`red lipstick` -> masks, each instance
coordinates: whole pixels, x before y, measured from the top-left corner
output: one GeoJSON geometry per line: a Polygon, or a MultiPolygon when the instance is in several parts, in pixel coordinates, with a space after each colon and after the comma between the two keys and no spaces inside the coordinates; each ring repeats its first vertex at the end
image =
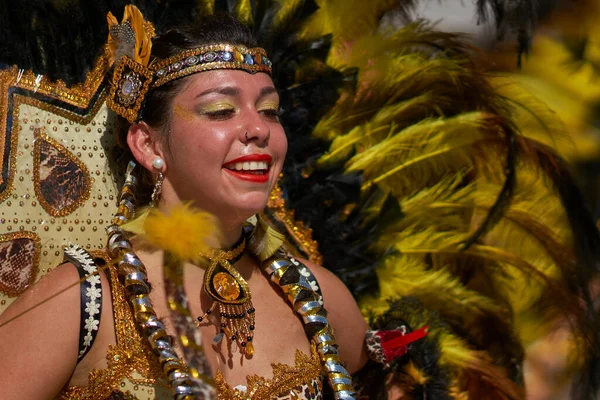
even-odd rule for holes
{"type": "Polygon", "coordinates": [[[243,156],[230,161],[224,164],[224,170],[232,176],[238,179],[250,182],[259,183],[265,183],[269,181],[269,177],[270,165],[272,161],[272,157],[267,154],[250,154],[252,155],[243,156]],[[237,163],[242,163],[244,162],[267,162],[269,165],[268,169],[263,172],[243,170],[238,170],[227,168],[227,166],[233,166],[237,163]]]}
{"type": "Polygon", "coordinates": [[[246,171],[240,171],[227,169],[223,169],[229,174],[241,180],[258,183],[264,183],[268,182],[269,178],[269,172],[267,171],[263,174],[256,174],[250,173],[246,171]]]}

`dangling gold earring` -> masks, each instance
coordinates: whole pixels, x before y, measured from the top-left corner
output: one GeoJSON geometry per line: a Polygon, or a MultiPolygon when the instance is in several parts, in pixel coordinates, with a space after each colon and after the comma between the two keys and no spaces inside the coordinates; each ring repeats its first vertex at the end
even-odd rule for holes
{"type": "Polygon", "coordinates": [[[157,207],[161,192],[163,183],[164,177],[163,173],[161,171],[164,166],[164,160],[160,157],[158,157],[153,160],[153,167],[159,171],[157,177],[151,197],[151,207],[157,207]]]}
{"type": "Polygon", "coordinates": [[[162,190],[162,186],[164,177],[161,171],[160,173],[159,171],[158,175],[151,197],[151,207],[157,207],[160,196],[162,190]]]}

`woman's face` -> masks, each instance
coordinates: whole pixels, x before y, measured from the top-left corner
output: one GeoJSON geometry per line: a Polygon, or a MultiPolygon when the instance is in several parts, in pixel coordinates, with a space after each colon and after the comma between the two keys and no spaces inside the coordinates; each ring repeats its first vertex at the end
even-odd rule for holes
{"type": "Polygon", "coordinates": [[[254,75],[238,70],[214,70],[195,74],[189,77],[182,90],[174,97],[169,137],[164,149],[166,165],[165,184],[169,185],[178,201],[193,201],[195,205],[216,215],[224,224],[239,223],[265,207],[271,190],[275,184],[282,167],[287,149],[287,139],[278,118],[279,98],[271,79],[267,74],[259,73],[254,75]]]}

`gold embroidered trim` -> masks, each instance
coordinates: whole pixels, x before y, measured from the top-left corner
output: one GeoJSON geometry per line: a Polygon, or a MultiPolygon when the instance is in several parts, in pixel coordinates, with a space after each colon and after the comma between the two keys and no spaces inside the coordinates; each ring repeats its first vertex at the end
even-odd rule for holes
{"type": "Polygon", "coordinates": [[[131,311],[126,301],[124,289],[119,281],[115,265],[109,266],[111,286],[116,339],[116,346],[109,346],[107,354],[108,365],[105,369],[95,370],[89,373],[88,383],[87,387],[71,387],[60,395],[59,400],[76,399],[107,399],[113,391],[121,389],[121,383],[125,378],[135,384],[170,389],[156,358],[149,347],[143,340],[136,328],[131,311]],[[133,372],[140,374],[143,378],[133,378],[133,372]]]}
{"type": "Polygon", "coordinates": [[[172,80],[198,72],[202,71],[220,69],[242,69],[253,73],[262,72],[271,73],[271,64],[267,57],[266,51],[261,48],[249,48],[228,44],[216,44],[188,50],[166,59],[160,60],[149,67],[155,72],[158,79],[153,83],[153,87],[158,87],[172,80]],[[212,54],[213,58],[207,62],[203,63],[207,54],[213,53],[222,51],[229,52],[231,61],[224,61],[222,60],[211,62],[213,59],[217,59],[217,54],[212,54]],[[245,57],[251,56],[253,64],[246,63],[245,57]]]}
{"type": "MultiPolygon", "coordinates": [[[[15,95],[14,98],[15,110],[17,110],[17,105],[26,104],[67,119],[81,125],[89,125],[99,111],[105,100],[108,92],[102,88],[102,93],[100,94],[87,115],[80,115],[63,108],[41,101],[37,99],[21,95],[15,95]]],[[[13,126],[16,125],[17,121],[18,113],[14,113],[13,126]]]]}
{"type": "MultiPolygon", "coordinates": [[[[14,94],[13,99],[12,130],[11,139],[9,169],[7,175],[6,189],[0,195],[0,203],[12,194],[14,176],[16,169],[16,161],[18,141],[21,131],[19,116],[21,104],[31,105],[40,109],[63,117],[83,125],[87,125],[95,116],[104,102],[107,93],[102,92],[87,116],[81,116],[64,109],[39,100],[21,95],[14,94]]],[[[0,162],[4,159],[5,155],[6,125],[8,115],[8,88],[12,86],[22,87],[21,82],[17,85],[15,82],[18,71],[15,66],[11,70],[0,71],[0,92],[7,94],[7,96],[0,97],[0,139],[0,162]]],[[[59,89],[55,89],[47,88],[47,94],[53,94],[66,103],[72,104],[73,97],[68,93],[59,89]]],[[[94,76],[88,73],[88,80],[82,85],[77,85],[72,89],[68,89],[77,93],[83,91],[86,87],[95,85],[96,80],[94,76]]],[[[85,108],[98,89],[101,79],[96,86],[93,92],[86,93],[86,99],[78,104],[73,104],[78,107],[85,108]]],[[[97,64],[95,70],[102,65],[101,59],[97,64]]],[[[2,178],[0,174],[0,184],[3,183],[2,178]]]]}
{"type": "Polygon", "coordinates": [[[312,239],[312,229],[305,227],[302,221],[297,221],[294,219],[295,211],[287,209],[281,188],[278,183],[272,191],[269,198],[267,207],[272,210],[274,217],[284,225],[288,233],[293,239],[295,244],[299,246],[301,251],[308,256],[310,261],[318,265],[322,265],[323,261],[322,256],[318,250],[318,243],[312,239]]]}
{"type": "Polygon", "coordinates": [[[54,139],[42,132],[43,128],[35,129],[36,140],[34,146],[34,190],[37,198],[44,210],[54,217],[60,217],[68,215],[84,204],[89,199],[91,191],[91,183],[89,171],[84,163],[54,139]],[[41,149],[42,141],[47,142],[66,158],[76,165],[81,170],[85,180],[85,188],[83,193],[72,203],[62,209],[57,209],[50,205],[42,192],[41,183],[41,149]]]}
{"type": "Polygon", "coordinates": [[[219,400],[263,400],[287,394],[306,384],[310,384],[316,379],[319,383],[319,389],[321,389],[322,382],[321,375],[321,363],[314,343],[311,344],[311,356],[307,355],[299,350],[296,351],[294,366],[277,363],[272,363],[273,373],[273,379],[267,379],[254,374],[247,377],[247,386],[245,391],[234,389],[225,381],[221,372],[217,371],[215,379],[215,386],[217,389],[219,400]]]}
{"type": "MultiPolygon", "coordinates": [[[[82,83],[68,88],[64,82],[60,80],[53,82],[41,75],[37,75],[31,70],[23,71],[14,66],[4,71],[0,72],[0,80],[5,80],[9,85],[34,91],[38,93],[43,94],[80,108],[87,108],[90,101],[96,93],[103,80],[106,73],[112,64],[108,47],[105,45],[103,54],[98,59],[94,67],[86,75],[86,80],[82,83]]],[[[9,93],[3,90],[2,93],[9,93]]]]}
{"type": "Polygon", "coordinates": [[[149,91],[153,76],[153,72],[125,55],[121,59],[114,72],[113,81],[111,85],[110,94],[107,100],[107,106],[121,116],[127,119],[130,123],[134,123],[138,118],[146,93],[149,91]],[[131,85],[131,93],[126,96],[123,88],[126,82],[131,85]]]}
{"type": "MultiPolygon", "coordinates": [[[[13,124],[11,137],[10,152],[9,154],[10,158],[8,165],[6,188],[0,195],[0,203],[10,196],[13,188],[13,181],[16,169],[16,157],[19,133],[21,129],[18,121],[19,105],[16,101],[13,110],[13,124]]],[[[0,128],[0,161],[2,164],[5,157],[6,157],[5,150],[6,130],[8,114],[8,96],[2,96],[0,99],[0,123],[2,124],[0,128]]],[[[0,92],[8,94],[9,81],[10,79],[9,75],[0,71],[0,92]]],[[[1,174],[0,175],[0,183],[5,183],[1,174]]]]}

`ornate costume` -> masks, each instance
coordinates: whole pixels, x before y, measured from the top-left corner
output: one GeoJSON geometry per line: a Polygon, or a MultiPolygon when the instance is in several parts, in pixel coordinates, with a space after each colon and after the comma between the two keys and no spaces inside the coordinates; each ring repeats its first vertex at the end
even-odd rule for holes
{"type": "MultiPolygon", "coordinates": [[[[32,72],[13,66],[0,71],[3,167],[0,194],[2,217],[0,288],[4,307],[62,259],[62,248],[72,242],[109,261],[117,345],[111,350],[108,370],[92,372],[89,388],[66,388],[63,398],[128,398],[135,395],[157,396],[170,386],[178,398],[266,398],[321,398],[321,373],[338,398],[357,398],[355,383],[366,398],[385,398],[386,375],[409,397],[438,399],[465,398],[523,399],[522,364],[528,344],[548,332],[567,314],[578,354],[576,369],[584,372],[596,355],[588,283],[596,273],[599,235],[565,163],[552,150],[527,136],[512,118],[512,106],[501,93],[507,82],[486,74],[459,35],[433,31],[424,21],[387,31],[383,20],[406,17],[410,2],[328,0],[248,2],[202,1],[193,5],[198,15],[227,10],[253,29],[265,47],[249,49],[221,43],[180,54],[172,59],[149,61],[153,27],[130,10],[121,24],[111,17],[110,39],[83,83],[72,85],[81,69],[62,74],[45,59],[32,58],[32,72]],[[218,373],[212,385],[181,282],[181,263],[193,254],[206,253],[211,270],[208,291],[218,304],[224,337],[251,353],[252,305],[246,289],[231,267],[233,257],[189,245],[182,253],[160,240],[155,244],[165,250],[166,288],[177,333],[172,340],[152,310],[144,267],[131,248],[126,223],[135,216],[136,170],[115,162],[115,116],[109,108],[131,122],[139,119],[146,93],[167,81],[212,68],[231,68],[270,73],[281,92],[282,121],[289,138],[288,164],[267,208],[251,230],[255,243],[253,251],[274,284],[280,286],[303,321],[314,348],[311,355],[297,353],[296,366],[274,365],[274,380],[249,376],[247,388],[231,388],[218,373]],[[353,381],[340,362],[317,282],[311,272],[292,257],[290,251],[316,262],[322,261],[350,288],[374,329],[367,342],[373,360],[353,381]],[[287,235],[288,243],[269,229],[274,227],[287,235]],[[182,354],[175,354],[171,340],[176,341],[182,354]],[[108,257],[103,252],[107,225],[108,257]],[[121,58],[123,46],[134,52],[121,58]],[[120,39],[129,46],[114,45],[120,39]]],[[[81,342],[94,332],[93,314],[81,342]]],[[[146,5],[149,13],[163,13],[162,5],[146,5]]],[[[173,6],[172,19],[189,12],[173,6]]],[[[524,35],[530,22],[518,28],[524,35]]]]}
{"type": "MultiPolygon", "coordinates": [[[[111,348],[106,356],[108,364],[105,369],[95,370],[90,374],[88,387],[68,387],[59,395],[59,399],[127,399],[131,398],[146,399],[164,399],[172,397],[170,386],[156,357],[137,329],[133,314],[127,302],[125,289],[118,277],[118,271],[113,263],[109,270],[112,294],[113,318],[115,322],[116,346],[111,348]]],[[[273,364],[273,378],[269,379],[254,375],[248,377],[246,387],[232,387],[226,383],[220,371],[216,372],[215,383],[219,399],[291,399],[314,400],[322,398],[322,385],[321,364],[316,348],[313,342],[311,355],[296,351],[295,365],[273,364]]],[[[66,252],[76,255],[68,257],[77,267],[86,265],[84,249],[73,247],[66,252]]],[[[94,320],[100,321],[100,317],[95,315],[94,320]]]]}

